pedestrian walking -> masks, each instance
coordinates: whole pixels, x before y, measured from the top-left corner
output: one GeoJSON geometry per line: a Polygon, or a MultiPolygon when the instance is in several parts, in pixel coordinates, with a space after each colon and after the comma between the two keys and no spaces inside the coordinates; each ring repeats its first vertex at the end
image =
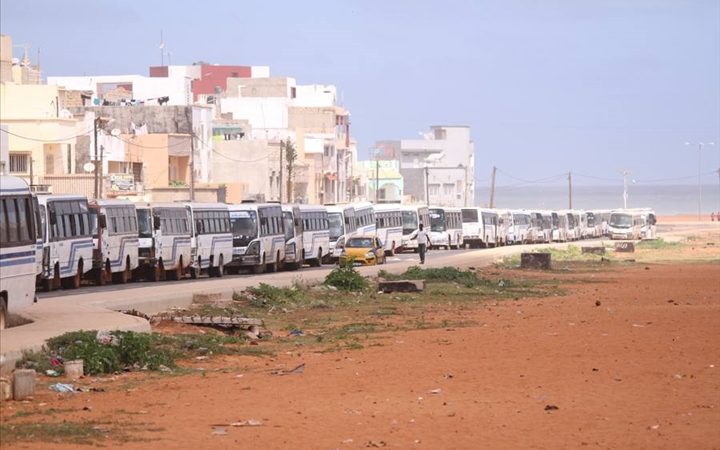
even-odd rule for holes
{"type": "Polygon", "coordinates": [[[419,252],[420,260],[420,264],[425,264],[425,256],[427,250],[431,244],[431,242],[429,238],[429,234],[425,231],[422,223],[419,224],[419,229],[417,233],[418,248],[419,252]]]}

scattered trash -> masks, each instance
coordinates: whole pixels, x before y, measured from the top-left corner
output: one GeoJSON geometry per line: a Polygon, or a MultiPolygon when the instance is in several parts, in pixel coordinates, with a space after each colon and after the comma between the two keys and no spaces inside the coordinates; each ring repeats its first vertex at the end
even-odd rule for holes
{"type": "Polygon", "coordinates": [[[263,422],[261,420],[251,419],[250,419],[242,421],[236,422],[231,423],[230,425],[234,427],[249,427],[262,426],[263,422]]]}
{"type": "Polygon", "coordinates": [[[600,370],[597,368],[592,368],[593,373],[594,372],[598,372],[600,370]]]}
{"type": "Polygon", "coordinates": [[[199,356],[195,357],[195,360],[203,360],[208,359],[208,356],[206,356],[202,355],[204,356],[199,356]]]}
{"type": "Polygon", "coordinates": [[[301,374],[304,372],[305,364],[304,362],[296,367],[290,370],[276,370],[270,373],[273,375],[284,375],[301,374]]]}
{"type": "Polygon", "coordinates": [[[652,425],[650,428],[650,429],[655,430],[659,429],[660,425],[658,424],[654,424],[656,425],[652,425]]]}
{"type": "Polygon", "coordinates": [[[49,389],[55,391],[55,392],[64,393],[74,392],[76,391],[75,387],[71,384],[60,383],[56,383],[49,386],[49,389]]]}
{"type": "Polygon", "coordinates": [[[295,330],[290,331],[289,336],[304,336],[305,333],[301,330],[297,329],[293,329],[295,330]]]}
{"type": "Polygon", "coordinates": [[[559,408],[558,406],[549,404],[550,405],[546,405],[544,409],[546,411],[550,411],[559,410],[559,408]]]}
{"type": "Polygon", "coordinates": [[[675,374],[672,376],[676,379],[682,379],[683,377],[683,375],[679,374],[675,374]]]}
{"type": "Polygon", "coordinates": [[[351,438],[349,438],[342,441],[343,444],[348,444],[353,442],[353,439],[351,438]]]}
{"type": "Polygon", "coordinates": [[[243,374],[239,374],[234,377],[236,378],[241,378],[245,375],[243,374]]]}
{"type": "Polygon", "coordinates": [[[601,304],[602,304],[600,300],[596,300],[595,305],[596,306],[601,306],[601,304]]]}
{"type": "Polygon", "coordinates": [[[645,325],[633,323],[632,326],[638,328],[644,328],[645,326],[645,325]]]}
{"type": "Polygon", "coordinates": [[[500,280],[498,284],[499,287],[504,287],[505,285],[505,284],[504,280],[500,280]]]}
{"type": "Polygon", "coordinates": [[[428,392],[428,393],[433,394],[439,394],[443,391],[439,388],[435,388],[437,389],[433,389],[429,391],[428,392]]]}
{"type": "Polygon", "coordinates": [[[59,377],[60,375],[61,374],[57,371],[52,369],[49,369],[45,371],[45,374],[50,377],[59,377]]]}
{"type": "Polygon", "coordinates": [[[92,411],[93,408],[90,406],[84,406],[83,409],[83,411],[92,411]]]}
{"type": "Polygon", "coordinates": [[[212,435],[228,435],[226,426],[213,426],[212,435]]]}
{"type": "Polygon", "coordinates": [[[159,371],[169,373],[167,372],[172,372],[172,369],[171,369],[164,365],[159,365],[158,368],[159,371]]]}
{"type": "Polygon", "coordinates": [[[104,345],[111,345],[115,346],[119,345],[119,339],[109,331],[98,331],[96,336],[96,340],[100,343],[104,345]]]}
{"type": "Polygon", "coordinates": [[[387,446],[387,443],[384,441],[368,441],[366,445],[366,447],[371,447],[378,448],[387,446]]]}

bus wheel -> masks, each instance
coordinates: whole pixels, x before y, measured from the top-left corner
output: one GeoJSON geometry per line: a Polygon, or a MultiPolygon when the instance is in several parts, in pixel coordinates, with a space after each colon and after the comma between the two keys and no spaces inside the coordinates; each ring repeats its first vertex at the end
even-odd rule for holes
{"type": "Polygon", "coordinates": [[[264,273],[266,267],[265,262],[265,255],[263,254],[260,264],[253,266],[252,271],[255,274],[260,274],[264,273]]]}
{"type": "Polygon", "coordinates": [[[276,255],[274,262],[267,265],[267,271],[271,273],[273,273],[278,272],[279,268],[279,251],[276,255]]]}
{"type": "Polygon", "coordinates": [[[313,267],[320,267],[322,264],[322,256],[323,258],[322,248],[319,248],[317,256],[317,258],[310,261],[310,266],[313,267]]]}
{"type": "Polygon", "coordinates": [[[182,257],[181,255],[179,262],[176,266],[176,267],[170,274],[172,279],[176,281],[180,280],[183,278],[184,274],[184,267],[182,257]]]}
{"type": "Polygon", "coordinates": [[[218,266],[215,269],[215,276],[219,278],[223,276],[224,266],[224,262],[223,255],[220,255],[219,262],[218,266]]]}
{"type": "Polygon", "coordinates": [[[59,263],[56,263],[54,267],[53,276],[52,280],[48,280],[49,290],[48,288],[49,291],[58,289],[62,286],[62,281],[60,275],[59,263]]]}
{"type": "Polygon", "coordinates": [[[126,284],[129,280],[131,276],[131,272],[129,264],[129,262],[126,262],[126,265],[124,270],[116,275],[117,282],[121,284],[126,284]]]}
{"type": "Polygon", "coordinates": [[[78,270],[76,274],[63,280],[63,288],[70,289],[76,289],[80,287],[83,270],[83,264],[82,259],[78,265],[78,270]]]}

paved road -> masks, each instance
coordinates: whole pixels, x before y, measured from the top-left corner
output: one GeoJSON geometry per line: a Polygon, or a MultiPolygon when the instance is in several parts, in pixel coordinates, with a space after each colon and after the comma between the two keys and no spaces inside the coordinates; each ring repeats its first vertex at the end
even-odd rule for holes
{"type": "MultiPolygon", "coordinates": [[[[23,312],[33,323],[4,330],[0,333],[0,373],[6,371],[23,350],[40,348],[48,338],[70,331],[84,329],[117,329],[141,331],[149,331],[149,324],[144,319],[115,312],[121,310],[134,309],[151,314],[173,307],[187,306],[191,303],[194,294],[205,293],[215,293],[229,299],[233,293],[262,282],[278,286],[287,286],[298,280],[307,283],[321,282],[334,266],[328,266],[317,268],[306,268],[296,271],[257,275],[237,275],[220,278],[173,281],[155,283],[145,282],[100,287],[86,286],[77,290],[40,293],[38,302],[23,312]]],[[[541,248],[563,248],[569,244],[540,244],[473,250],[434,250],[428,253],[426,267],[454,266],[459,267],[482,267],[514,254],[541,248]]],[[[375,276],[380,269],[399,274],[419,261],[417,254],[402,254],[389,258],[386,265],[358,268],[362,275],[375,276]]],[[[673,240],[699,231],[720,230],[720,224],[702,224],[680,225],[674,229],[664,226],[659,227],[658,234],[673,240]]],[[[602,240],[575,242],[569,245],[596,245],[602,240]]]]}

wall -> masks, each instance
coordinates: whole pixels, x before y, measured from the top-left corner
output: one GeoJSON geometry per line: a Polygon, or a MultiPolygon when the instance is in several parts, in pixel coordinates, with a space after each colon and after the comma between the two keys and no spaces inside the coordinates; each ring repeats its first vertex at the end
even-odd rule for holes
{"type": "Polygon", "coordinates": [[[337,98],[336,87],[333,85],[296,85],[296,97],[294,102],[294,106],[305,107],[330,107],[335,105],[337,98]]]}
{"type": "Polygon", "coordinates": [[[1,120],[14,119],[38,119],[57,118],[59,107],[58,105],[59,95],[57,86],[39,85],[0,84],[0,110],[2,113],[1,120]]]}
{"type": "Polygon", "coordinates": [[[269,200],[277,196],[277,186],[270,186],[270,177],[273,170],[279,172],[279,146],[271,145],[269,141],[244,139],[240,140],[231,140],[215,139],[214,144],[216,152],[213,164],[213,182],[232,186],[227,195],[234,201],[240,201],[250,196],[263,195],[269,200]]]}
{"type": "Polygon", "coordinates": [[[181,77],[147,77],[139,75],[111,75],[107,76],[47,77],[48,85],[58,85],[70,90],[93,91],[93,99],[99,99],[98,84],[131,84],[131,98],[140,101],[155,102],[157,98],[167,96],[169,97],[168,105],[187,105],[190,98],[190,85],[187,80],[181,77]]]}
{"type": "Polygon", "coordinates": [[[248,66],[226,65],[214,65],[202,64],[201,66],[199,79],[192,80],[192,91],[194,100],[197,100],[199,95],[214,95],[216,86],[224,93],[227,89],[227,78],[249,78],[251,75],[251,68],[248,66]]]}
{"type": "Polygon", "coordinates": [[[12,40],[10,36],[4,35],[0,35],[0,82],[7,82],[12,81],[12,40]]]}
{"type": "Polygon", "coordinates": [[[288,108],[289,100],[286,98],[250,98],[228,97],[221,99],[221,111],[224,113],[231,113],[234,120],[246,120],[253,126],[253,134],[263,136],[266,129],[288,129],[288,108]]]}
{"type": "Polygon", "coordinates": [[[271,78],[227,78],[227,84],[226,95],[230,97],[275,97],[292,98],[292,91],[295,86],[295,79],[284,77],[273,77],[271,78]]]}
{"type": "Polygon", "coordinates": [[[143,182],[145,189],[162,188],[169,186],[169,179],[168,148],[169,138],[168,134],[150,134],[137,136],[127,135],[120,135],[126,141],[127,161],[143,163],[143,173],[144,177],[143,182]]]}

